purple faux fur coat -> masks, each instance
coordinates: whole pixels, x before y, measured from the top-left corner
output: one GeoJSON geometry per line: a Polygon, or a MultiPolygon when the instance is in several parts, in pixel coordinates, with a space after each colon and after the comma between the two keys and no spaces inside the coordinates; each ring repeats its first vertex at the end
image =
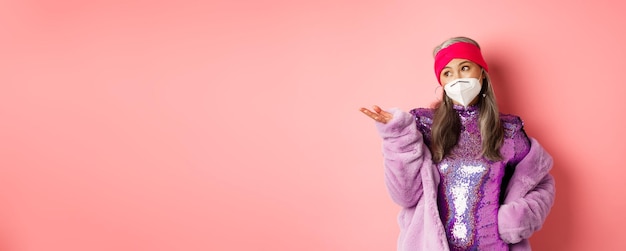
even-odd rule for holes
{"type": "MultiPolygon", "coordinates": [[[[400,230],[397,246],[399,251],[422,250],[445,251],[449,250],[444,227],[440,219],[437,204],[437,190],[439,182],[439,174],[436,166],[432,161],[431,154],[416,126],[415,118],[410,114],[397,109],[391,109],[394,118],[386,124],[376,123],[378,131],[383,140],[383,149],[385,168],[385,181],[392,200],[403,207],[397,218],[400,230]]],[[[531,144],[530,152],[516,167],[513,175],[505,191],[505,199],[498,212],[498,227],[501,239],[508,243],[511,251],[520,251],[531,250],[528,239],[533,233],[541,228],[553,204],[555,191],[554,178],[548,173],[552,166],[552,158],[538,143],[535,139],[530,138],[531,144]]]]}

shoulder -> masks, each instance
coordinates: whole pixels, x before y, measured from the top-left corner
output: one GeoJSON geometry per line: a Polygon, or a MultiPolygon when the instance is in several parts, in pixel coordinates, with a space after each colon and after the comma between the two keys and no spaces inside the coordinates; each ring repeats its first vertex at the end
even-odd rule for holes
{"type": "Polygon", "coordinates": [[[519,116],[511,114],[500,114],[500,119],[502,123],[505,128],[516,129],[521,129],[523,126],[523,122],[521,118],[519,116]]]}
{"type": "Polygon", "coordinates": [[[417,118],[428,118],[433,119],[434,109],[430,108],[416,108],[411,110],[410,109],[410,114],[411,114],[417,118]]]}
{"type": "Polygon", "coordinates": [[[519,116],[511,114],[500,114],[500,119],[505,133],[505,137],[509,138],[513,136],[519,132],[523,130],[524,124],[522,120],[519,116]]]}
{"type": "Polygon", "coordinates": [[[409,113],[413,115],[415,119],[416,126],[419,131],[424,137],[424,143],[430,147],[431,128],[432,128],[434,113],[434,109],[430,108],[416,108],[409,111],[409,113]]]}
{"type": "Polygon", "coordinates": [[[431,125],[434,115],[434,109],[430,108],[417,108],[410,110],[410,114],[411,114],[415,117],[416,121],[418,124],[427,125],[431,125]]]}

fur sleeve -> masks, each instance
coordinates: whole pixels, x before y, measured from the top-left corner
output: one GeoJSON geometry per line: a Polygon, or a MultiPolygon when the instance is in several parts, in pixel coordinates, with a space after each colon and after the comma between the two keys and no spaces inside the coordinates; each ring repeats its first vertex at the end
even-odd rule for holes
{"type": "Polygon", "coordinates": [[[420,172],[424,166],[432,165],[430,152],[423,142],[422,134],[417,131],[416,123],[413,116],[398,109],[391,109],[390,111],[393,115],[393,119],[386,124],[376,123],[378,131],[383,140],[383,150],[385,170],[385,181],[391,197],[398,205],[407,208],[415,206],[422,196],[423,192],[420,172]]]}

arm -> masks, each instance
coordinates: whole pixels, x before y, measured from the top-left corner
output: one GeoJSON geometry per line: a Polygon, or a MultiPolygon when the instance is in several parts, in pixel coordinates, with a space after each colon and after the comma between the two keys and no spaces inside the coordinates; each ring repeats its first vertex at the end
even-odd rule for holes
{"type": "Polygon", "coordinates": [[[553,162],[551,156],[533,139],[531,139],[531,148],[528,154],[522,159],[518,165],[507,190],[507,195],[504,203],[500,208],[498,212],[498,223],[500,236],[506,243],[516,243],[528,238],[536,231],[540,229],[544,222],[554,202],[555,192],[555,182],[553,176],[548,173],[552,166],[553,162]]]}
{"type": "Polygon", "coordinates": [[[422,134],[418,131],[416,126],[415,117],[407,113],[397,109],[392,109],[393,118],[388,123],[376,123],[378,131],[383,140],[383,150],[385,170],[385,181],[391,197],[396,203],[403,207],[414,207],[423,195],[421,175],[422,168],[430,168],[432,161],[429,149],[423,142],[422,134]]]}

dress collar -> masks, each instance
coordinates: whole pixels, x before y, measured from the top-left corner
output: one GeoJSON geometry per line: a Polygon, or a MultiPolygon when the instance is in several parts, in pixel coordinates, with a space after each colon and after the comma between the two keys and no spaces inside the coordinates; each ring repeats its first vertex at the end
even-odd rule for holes
{"type": "Polygon", "coordinates": [[[467,111],[468,112],[473,112],[478,110],[479,108],[478,102],[477,104],[471,105],[466,107],[462,105],[455,104],[453,105],[453,109],[459,112],[467,111]]]}

